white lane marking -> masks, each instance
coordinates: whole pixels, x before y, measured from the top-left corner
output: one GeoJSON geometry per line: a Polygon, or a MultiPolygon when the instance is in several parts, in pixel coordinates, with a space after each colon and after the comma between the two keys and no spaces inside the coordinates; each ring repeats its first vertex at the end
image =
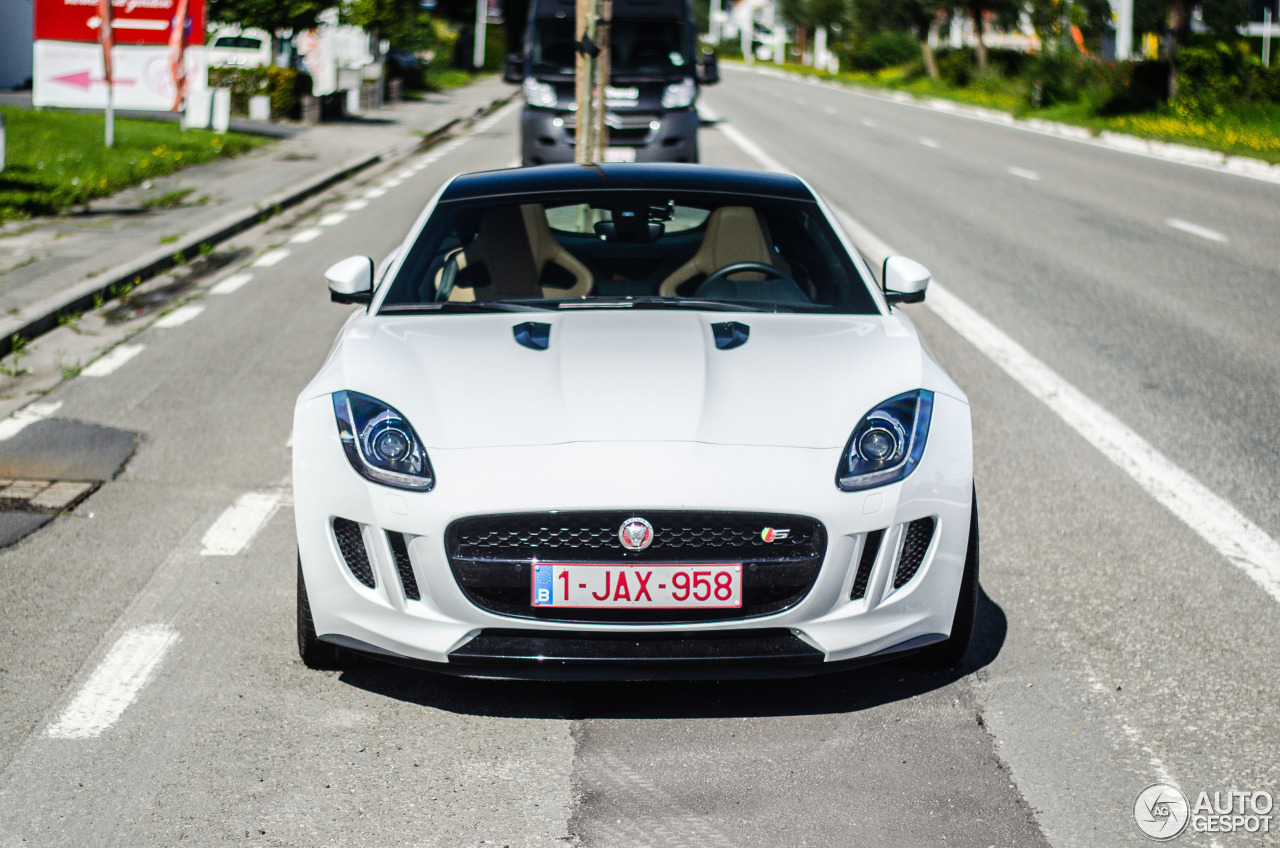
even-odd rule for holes
{"type": "Polygon", "coordinates": [[[368,207],[369,204],[367,200],[357,199],[346,204],[343,208],[344,211],[358,211],[368,207]]]}
{"type": "Polygon", "coordinates": [[[199,304],[187,304],[158,319],[153,325],[158,328],[170,329],[178,327],[192,320],[204,311],[204,306],[199,304]]]}
{"type": "Polygon", "coordinates": [[[733,126],[728,124],[718,124],[717,129],[732,141],[750,157],[754,159],[765,170],[786,174],[793,173],[780,162],[772,157],[733,126]]]}
{"type": "Polygon", "coordinates": [[[934,139],[927,137],[920,137],[918,140],[921,145],[931,148],[936,149],[939,147],[939,143],[934,139]]]}
{"type": "Polygon", "coordinates": [[[411,167],[401,172],[397,175],[397,179],[402,180],[406,180],[414,176],[415,172],[411,167]]]}
{"type": "Polygon", "coordinates": [[[1009,166],[1006,171],[1011,175],[1032,181],[1039,181],[1040,177],[1036,172],[1015,166],[1009,166]]]}
{"type": "Polygon", "coordinates": [[[58,718],[46,729],[46,735],[53,738],[78,739],[97,737],[114,724],[135,699],[150,679],[165,655],[179,639],[179,633],[169,628],[159,625],[133,628],[119,638],[58,718]]]}
{"type": "Polygon", "coordinates": [[[323,232],[317,228],[310,228],[299,232],[289,239],[291,243],[302,244],[308,243],[319,237],[323,232]]]}
{"type": "Polygon", "coordinates": [[[878,127],[878,123],[874,120],[869,118],[863,118],[861,122],[865,127],[874,128],[878,127]]]}
{"type": "Polygon", "coordinates": [[[381,184],[381,188],[386,189],[394,189],[402,184],[402,180],[396,178],[392,178],[385,181],[381,184]]]}
{"type": "Polygon", "coordinates": [[[1047,406],[1151,495],[1274,598],[1280,602],[1280,545],[1255,524],[1148,443],[1136,433],[1057,374],[947,290],[930,285],[930,308],[1047,406]]]}
{"type": "Polygon", "coordinates": [[[224,511],[205,534],[202,540],[201,556],[233,556],[243,551],[276,511],[280,504],[280,494],[276,492],[250,492],[239,497],[235,503],[224,511]]]}
{"type": "Polygon", "coordinates": [[[348,216],[342,212],[334,212],[323,217],[317,222],[319,226],[334,226],[341,223],[346,220],[348,216]]]}
{"type": "Polygon", "coordinates": [[[50,417],[64,404],[61,400],[52,402],[39,402],[33,403],[22,409],[16,411],[4,419],[0,421],[0,441],[5,441],[15,436],[31,424],[50,417]]]}
{"type": "Polygon", "coordinates": [[[256,261],[252,263],[255,267],[271,267],[282,261],[290,255],[290,251],[284,248],[278,248],[262,255],[256,261]]]}
{"type": "Polygon", "coordinates": [[[81,376],[92,377],[103,377],[113,373],[144,350],[144,345],[138,344],[123,344],[116,347],[106,354],[86,367],[80,372],[81,376]]]}
{"type": "MultiPolygon", "coordinates": [[[[928,305],[931,310],[1049,408],[1131,478],[1272,597],[1280,603],[1280,544],[1228,503],[1168,459],[1145,440],[935,281],[930,284],[928,305]]],[[[859,247],[874,253],[879,261],[894,252],[889,246],[844,211],[835,211],[859,247]]],[[[768,170],[788,171],[735,129],[721,127],[747,154],[768,170]]]]}
{"type": "Polygon", "coordinates": [[[252,274],[245,272],[240,272],[227,277],[215,285],[210,290],[210,294],[223,295],[231,294],[245,285],[253,279],[252,274]]]}
{"type": "Polygon", "coordinates": [[[382,197],[386,194],[386,190],[382,188],[375,188],[365,192],[364,198],[369,199],[374,199],[382,197]]]}
{"type": "Polygon", "coordinates": [[[1184,232],[1198,236],[1205,239],[1222,243],[1226,243],[1228,240],[1224,234],[1180,219],[1170,218],[1164,222],[1169,226],[1184,232]]]}
{"type": "Polygon", "coordinates": [[[824,107],[823,111],[828,114],[833,115],[838,114],[838,110],[833,107],[828,105],[824,107]]]}

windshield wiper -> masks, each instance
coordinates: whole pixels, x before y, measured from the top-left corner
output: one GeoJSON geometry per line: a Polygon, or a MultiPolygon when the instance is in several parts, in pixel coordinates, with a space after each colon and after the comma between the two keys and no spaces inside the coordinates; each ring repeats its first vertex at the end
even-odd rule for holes
{"type": "Polygon", "coordinates": [[[593,297],[584,299],[549,301],[562,309],[621,308],[661,309],[689,309],[711,311],[750,312],[767,312],[790,311],[788,307],[781,307],[771,304],[751,304],[698,298],[651,296],[631,296],[627,297],[593,297]]]}
{"type": "Polygon", "coordinates": [[[380,314],[488,313],[521,312],[537,312],[546,311],[550,306],[533,305],[526,303],[504,301],[446,302],[437,303],[403,304],[383,305],[380,314]]]}

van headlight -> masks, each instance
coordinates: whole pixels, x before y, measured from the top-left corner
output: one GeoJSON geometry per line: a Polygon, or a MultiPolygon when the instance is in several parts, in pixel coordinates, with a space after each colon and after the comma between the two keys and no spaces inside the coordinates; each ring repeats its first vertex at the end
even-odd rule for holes
{"type": "Polygon", "coordinates": [[[679,82],[666,86],[664,90],[661,102],[662,107],[668,109],[684,108],[690,106],[694,101],[696,93],[696,86],[693,78],[686,78],[679,82]]]}
{"type": "Polygon", "coordinates": [[[557,97],[554,85],[527,77],[523,81],[523,94],[529,107],[548,108],[555,107],[557,103],[557,97]]]}

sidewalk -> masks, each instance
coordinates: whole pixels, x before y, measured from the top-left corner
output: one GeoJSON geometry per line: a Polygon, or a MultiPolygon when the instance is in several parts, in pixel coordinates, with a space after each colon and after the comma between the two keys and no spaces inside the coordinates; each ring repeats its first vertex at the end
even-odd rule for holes
{"type": "Polygon", "coordinates": [[[144,279],[173,264],[174,255],[194,256],[202,244],[217,242],[375,162],[408,153],[427,136],[513,95],[517,89],[493,77],[453,91],[427,95],[424,102],[407,102],[365,114],[361,119],[307,127],[269,147],[243,156],[196,166],[94,202],[88,212],[11,224],[0,228],[0,357],[10,351],[14,334],[28,339],[56,325],[59,312],[83,310],[112,285],[144,279]],[[189,188],[190,192],[176,208],[149,210],[145,201],[189,188]]]}

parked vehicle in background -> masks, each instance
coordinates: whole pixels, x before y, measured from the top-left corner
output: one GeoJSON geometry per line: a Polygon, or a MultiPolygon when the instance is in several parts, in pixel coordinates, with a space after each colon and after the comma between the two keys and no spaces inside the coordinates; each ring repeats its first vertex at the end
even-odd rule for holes
{"type": "Polygon", "coordinates": [[[223,30],[214,35],[207,50],[207,63],[210,68],[225,67],[250,68],[271,65],[271,39],[269,34],[263,30],[250,28],[242,30],[223,30]]]}
{"type": "MultiPolygon", "coordinates": [[[[689,0],[614,0],[611,29],[610,84],[606,91],[608,139],[605,161],[698,162],[696,103],[699,85],[717,82],[719,77],[714,55],[699,56],[689,0]]],[[[503,76],[510,82],[522,84],[526,103],[521,120],[521,158],[524,165],[574,162],[575,125],[575,3],[568,0],[531,0],[523,54],[508,58],[503,76]]]]}

